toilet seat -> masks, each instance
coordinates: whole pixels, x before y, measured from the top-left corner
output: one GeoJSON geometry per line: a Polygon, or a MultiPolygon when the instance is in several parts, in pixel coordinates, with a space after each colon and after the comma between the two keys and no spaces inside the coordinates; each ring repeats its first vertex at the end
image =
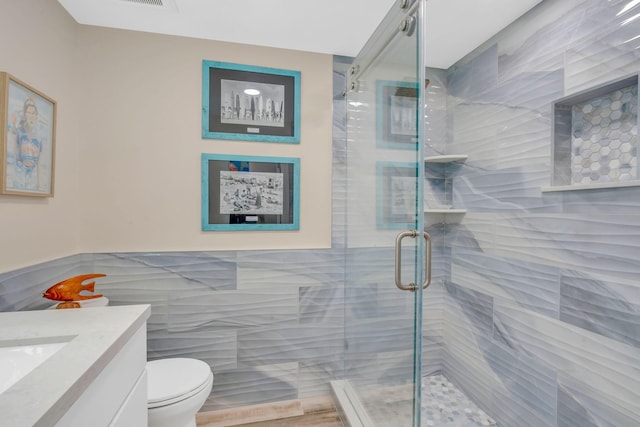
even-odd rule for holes
{"type": "Polygon", "coordinates": [[[196,359],[180,358],[171,358],[152,361],[147,362],[148,392],[148,408],[155,408],[165,406],[182,401],[200,392],[207,387],[213,382],[213,374],[210,367],[204,362],[196,359]]]}

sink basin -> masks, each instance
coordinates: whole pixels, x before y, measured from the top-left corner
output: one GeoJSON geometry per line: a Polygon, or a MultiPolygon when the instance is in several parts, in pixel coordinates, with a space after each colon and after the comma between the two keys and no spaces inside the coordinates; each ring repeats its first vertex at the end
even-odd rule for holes
{"type": "Polygon", "coordinates": [[[2,393],[58,351],[68,343],[66,342],[57,342],[55,343],[40,343],[7,347],[0,347],[0,393],[2,393]]]}

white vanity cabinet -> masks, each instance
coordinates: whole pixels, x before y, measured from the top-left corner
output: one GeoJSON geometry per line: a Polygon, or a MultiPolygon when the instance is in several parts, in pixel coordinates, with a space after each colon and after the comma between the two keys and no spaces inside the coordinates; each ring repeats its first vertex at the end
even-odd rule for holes
{"type": "Polygon", "coordinates": [[[131,305],[57,310],[46,310],[0,313],[0,346],[33,345],[40,343],[65,343],[57,351],[0,394],[0,425],[15,427],[147,427],[146,323],[150,313],[150,305],[131,305]]]}
{"type": "Polygon", "coordinates": [[[146,323],[137,331],[86,389],[56,425],[56,427],[80,427],[93,426],[128,427],[147,426],[147,384],[145,367],[146,363],[146,323]]]}

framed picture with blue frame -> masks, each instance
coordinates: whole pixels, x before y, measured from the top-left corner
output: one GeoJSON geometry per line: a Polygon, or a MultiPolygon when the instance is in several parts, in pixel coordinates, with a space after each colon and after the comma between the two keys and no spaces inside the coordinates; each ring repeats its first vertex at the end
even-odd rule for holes
{"type": "Polygon", "coordinates": [[[287,143],[300,144],[300,87],[301,73],[296,71],[204,60],[203,64],[202,133],[203,138],[287,143]]]}
{"type": "Polygon", "coordinates": [[[300,158],[249,156],[202,153],[201,158],[202,180],[202,231],[262,230],[299,230],[300,182],[300,158]]]}
{"type": "Polygon", "coordinates": [[[418,175],[419,163],[382,161],[376,163],[376,171],[377,187],[376,196],[377,202],[376,221],[378,229],[415,229],[417,222],[416,212],[422,212],[417,208],[418,175]]]}
{"type": "Polygon", "coordinates": [[[377,113],[376,121],[377,125],[377,147],[382,148],[415,150],[418,142],[418,118],[421,110],[418,106],[418,83],[384,80],[376,81],[377,113]]]}

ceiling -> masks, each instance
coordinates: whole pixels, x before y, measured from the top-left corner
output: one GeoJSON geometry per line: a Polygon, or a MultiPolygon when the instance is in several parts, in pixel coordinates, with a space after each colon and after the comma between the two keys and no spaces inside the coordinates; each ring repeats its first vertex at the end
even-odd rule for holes
{"type": "MultiPolygon", "coordinates": [[[[79,24],[81,24],[222,41],[348,56],[356,56],[391,7],[396,7],[399,0],[122,0],[57,0],[79,24]]],[[[447,68],[542,0],[427,0],[427,47],[430,51],[428,65],[439,68],[447,68]]]]}

